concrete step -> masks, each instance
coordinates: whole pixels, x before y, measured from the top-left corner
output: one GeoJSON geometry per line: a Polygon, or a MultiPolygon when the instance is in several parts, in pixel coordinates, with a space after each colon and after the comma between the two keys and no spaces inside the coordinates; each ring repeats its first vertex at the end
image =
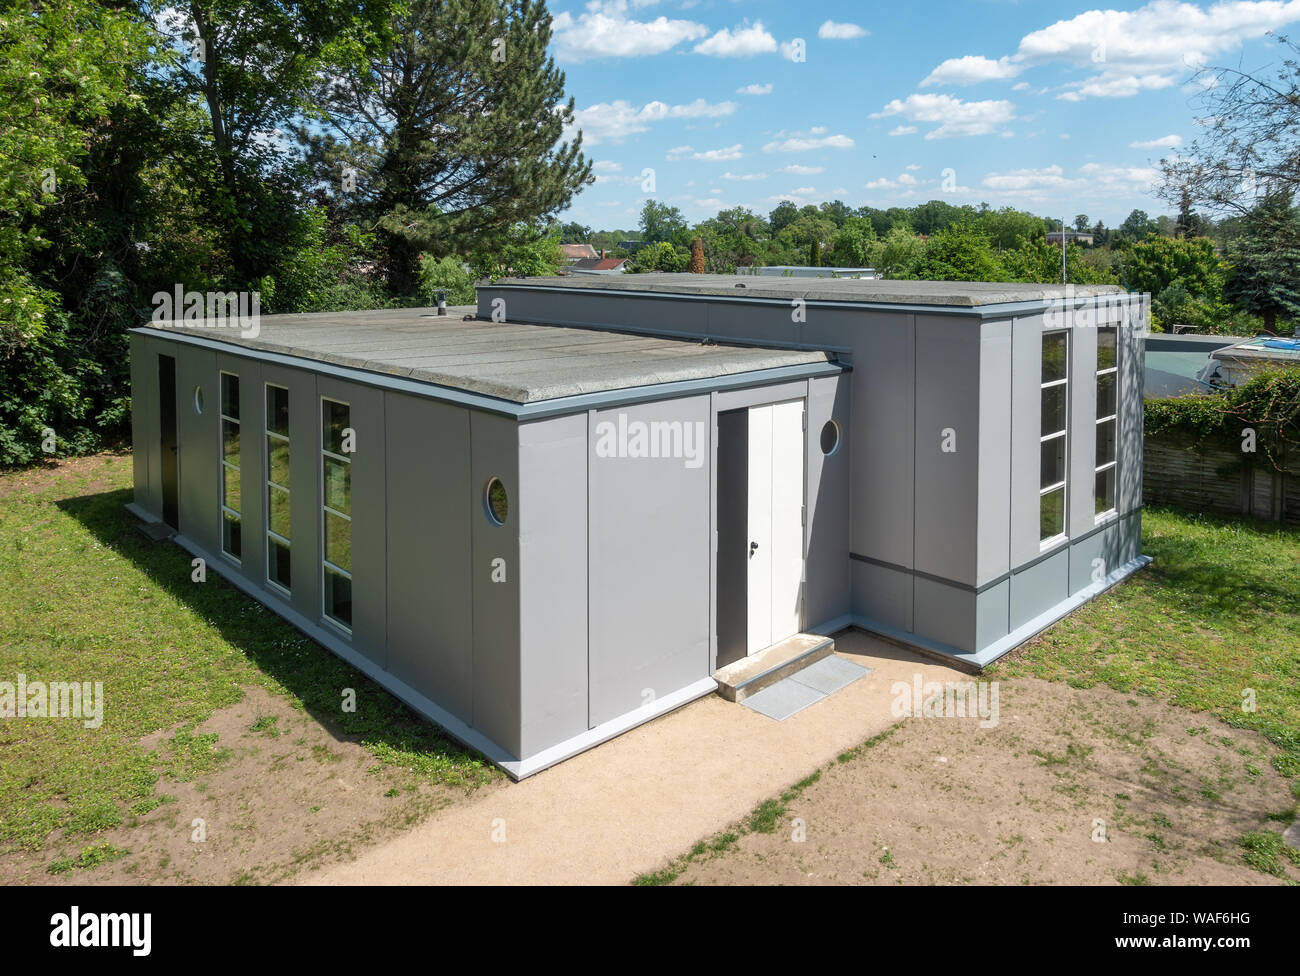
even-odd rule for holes
{"type": "Polygon", "coordinates": [[[798,633],[777,644],[734,662],[716,671],[713,676],[719,685],[718,694],[730,701],[739,702],[781,680],[834,653],[835,646],[832,638],[822,635],[798,633]]]}

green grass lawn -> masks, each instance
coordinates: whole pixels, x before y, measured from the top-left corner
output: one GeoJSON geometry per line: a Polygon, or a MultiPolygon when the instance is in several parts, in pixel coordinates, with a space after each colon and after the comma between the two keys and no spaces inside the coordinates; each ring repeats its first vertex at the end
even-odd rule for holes
{"type": "Polygon", "coordinates": [[[216,710],[240,700],[243,686],[261,685],[304,709],[338,736],[362,743],[380,763],[397,765],[432,782],[471,788],[498,775],[481,757],[455,744],[372,682],[210,572],[206,583],[191,582],[190,555],[172,544],[149,544],[123,506],[131,499],[130,455],[101,455],[42,470],[0,474],[0,681],[103,681],[105,702],[102,728],[88,729],[78,720],[0,719],[0,850],[42,850],[56,833],[87,835],[125,823],[165,802],[167,780],[197,777],[228,758],[215,736],[195,734],[195,728],[216,710]],[[357,689],[356,712],[341,711],[344,688],[357,689]],[[155,748],[145,748],[139,740],[159,730],[168,731],[155,748]]]}
{"type": "Polygon", "coordinates": [[[1212,713],[1231,726],[1259,731],[1284,751],[1273,762],[1300,796],[1300,533],[1270,524],[1213,518],[1169,509],[1145,509],[1143,516],[1143,552],[1154,559],[1149,568],[1067,617],[1021,650],[987,670],[990,677],[1032,675],[1086,688],[1098,683],[1135,696],[1155,697],[1192,710],[1212,713]]]}

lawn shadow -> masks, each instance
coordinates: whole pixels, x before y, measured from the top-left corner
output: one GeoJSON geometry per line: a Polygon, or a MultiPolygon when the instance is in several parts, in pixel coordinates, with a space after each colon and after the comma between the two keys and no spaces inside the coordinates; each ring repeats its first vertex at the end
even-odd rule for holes
{"type": "Polygon", "coordinates": [[[54,505],[85,527],[105,547],[134,563],[157,586],[203,619],[252,664],[302,702],[307,712],[338,741],[363,744],[382,762],[396,762],[424,772],[436,772],[439,782],[470,787],[489,780],[496,771],[481,754],[451,738],[439,727],[422,717],[372,680],[214,572],[203,585],[191,581],[192,555],[173,543],[150,543],[137,528],[137,519],[123,507],[133,498],[131,488],[59,499],[54,505]],[[342,689],[356,688],[356,701],[375,705],[347,713],[341,709],[342,689]]]}

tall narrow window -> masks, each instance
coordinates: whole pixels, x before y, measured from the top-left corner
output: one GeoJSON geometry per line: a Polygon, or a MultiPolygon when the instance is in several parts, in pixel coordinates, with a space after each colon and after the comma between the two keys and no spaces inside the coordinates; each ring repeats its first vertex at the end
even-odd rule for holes
{"type": "Polygon", "coordinates": [[[1040,541],[1053,540],[1065,534],[1068,425],[1068,332],[1052,332],[1043,334],[1040,391],[1041,406],[1040,467],[1040,541]]]}
{"type": "Polygon", "coordinates": [[[240,420],[239,403],[239,376],[221,371],[220,378],[221,473],[221,544],[223,552],[237,560],[242,557],[241,510],[240,420]]]}
{"type": "Polygon", "coordinates": [[[350,484],[351,451],[350,405],[322,397],[321,406],[322,436],[321,469],[322,473],[323,611],[327,618],[348,629],[352,627],[352,590],[350,484]]]}
{"type": "Polygon", "coordinates": [[[1116,442],[1117,428],[1117,407],[1118,361],[1117,330],[1114,326],[1098,328],[1098,348],[1096,382],[1096,433],[1095,512],[1098,517],[1115,510],[1117,462],[1116,442]]]}
{"type": "Polygon", "coordinates": [[[289,395],[287,389],[271,384],[266,384],[266,417],[265,440],[266,458],[267,578],[269,582],[287,592],[291,589],[290,461],[289,418],[289,395]]]}

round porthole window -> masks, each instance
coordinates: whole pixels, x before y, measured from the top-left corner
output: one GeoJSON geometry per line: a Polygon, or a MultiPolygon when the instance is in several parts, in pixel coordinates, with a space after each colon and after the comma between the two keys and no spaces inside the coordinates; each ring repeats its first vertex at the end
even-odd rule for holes
{"type": "Polygon", "coordinates": [[[509,511],[509,503],[507,491],[499,478],[493,476],[487,483],[484,497],[486,513],[491,521],[497,525],[504,525],[508,517],[509,511]]]}
{"type": "Polygon", "coordinates": [[[204,406],[204,398],[201,386],[196,386],[193,395],[193,404],[194,412],[198,415],[202,414],[204,406]]]}
{"type": "Polygon", "coordinates": [[[820,446],[823,454],[828,456],[834,454],[838,449],[840,445],[841,432],[839,426],[834,420],[825,422],[820,435],[820,446]]]}

